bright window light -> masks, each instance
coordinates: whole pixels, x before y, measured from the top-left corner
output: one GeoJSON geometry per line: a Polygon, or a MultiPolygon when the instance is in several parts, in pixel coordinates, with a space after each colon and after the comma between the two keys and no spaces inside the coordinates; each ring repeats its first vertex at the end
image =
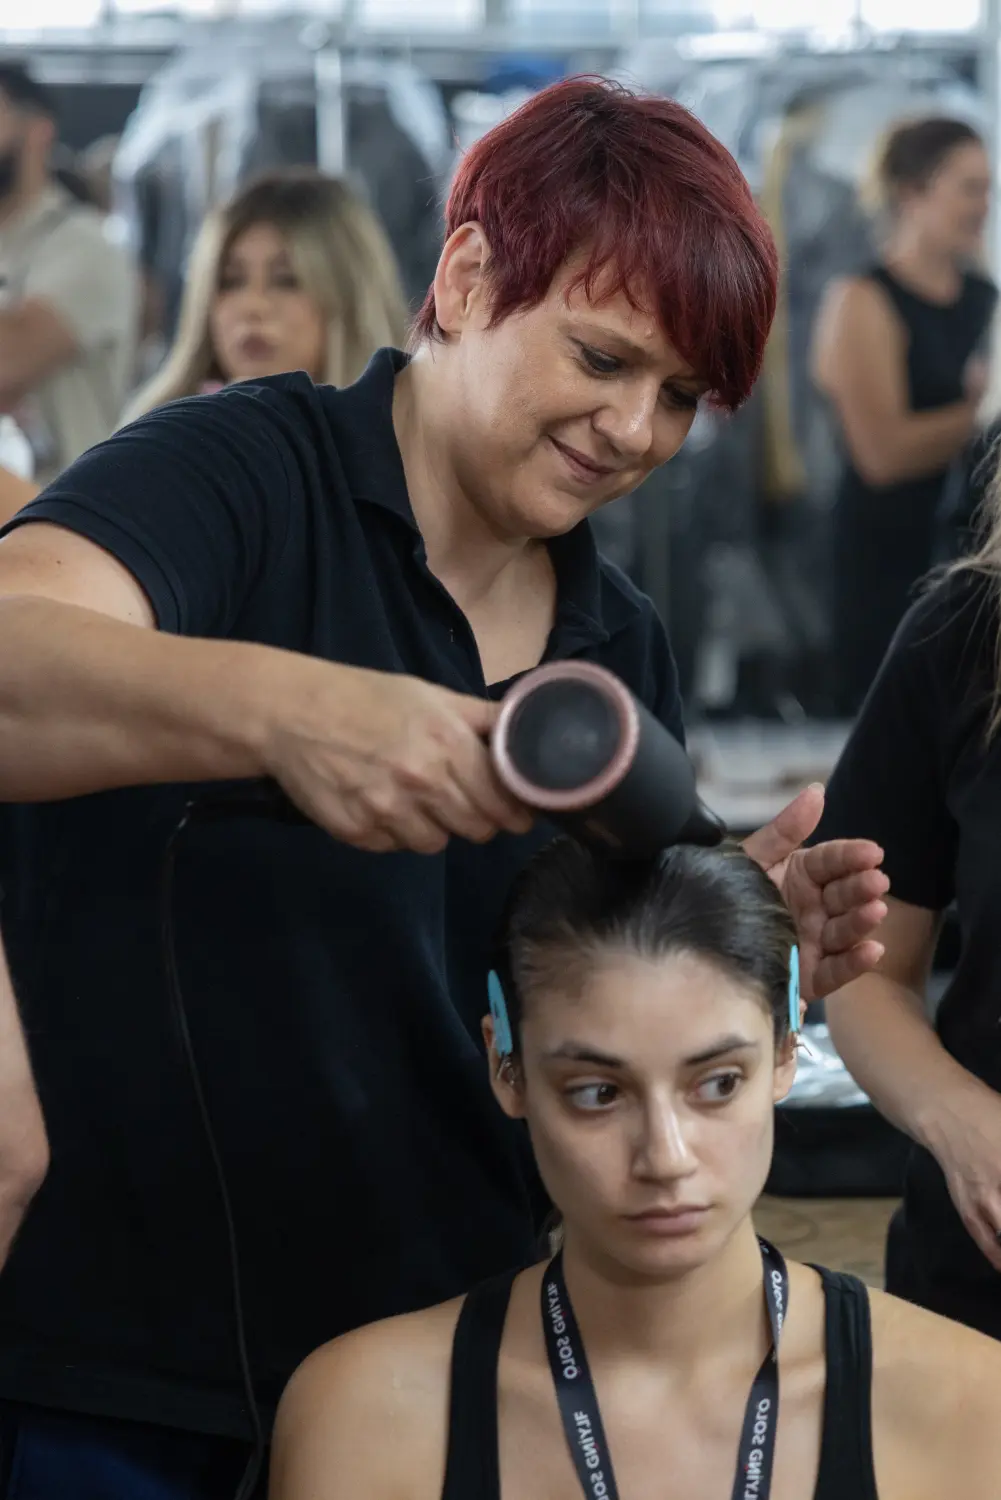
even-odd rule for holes
{"type": "Polygon", "coordinates": [[[359,24],[376,29],[400,28],[410,30],[459,28],[466,29],[480,24],[483,19],[483,0],[355,0],[353,12],[359,24]]]}

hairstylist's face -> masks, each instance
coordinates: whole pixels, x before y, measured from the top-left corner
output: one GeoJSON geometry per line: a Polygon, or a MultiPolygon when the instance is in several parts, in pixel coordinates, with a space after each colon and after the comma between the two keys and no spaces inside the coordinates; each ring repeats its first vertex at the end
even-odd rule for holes
{"type": "Polygon", "coordinates": [[[503,536],[540,538],[561,534],[604,504],[633,490],[650,472],[677,453],[692,424],[703,385],[669,343],[654,314],[634,309],[624,295],[590,304],[582,290],[567,293],[578,263],[564,267],[541,305],[512,315],[489,328],[490,300],[484,269],[489,251],[481,230],[474,224],[456,232],[445,247],[435,283],[437,313],[449,346],[433,355],[443,362],[450,406],[444,436],[459,484],[503,536]]]}
{"type": "Polygon", "coordinates": [[[214,354],[222,376],[227,382],[258,378],[302,369],[318,380],[323,377],[326,360],[327,329],[321,310],[300,286],[284,238],[274,226],[264,223],[252,226],[234,241],[221,267],[219,283],[210,314],[210,330],[214,354]]]}
{"type": "Polygon", "coordinates": [[[904,208],[919,225],[926,238],[946,253],[962,257],[973,256],[978,252],[988,215],[991,181],[989,161],[984,147],[975,141],[956,146],[946,157],[923,190],[905,200],[904,208]]]}
{"type": "Polygon", "coordinates": [[[552,988],[530,997],[522,1028],[522,1057],[511,1071],[494,1066],[495,1089],[507,1113],[526,1116],[543,1181],[575,1240],[588,1254],[642,1276],[673,1276],[703,1264],[719,1250],[751,1211],[768,1175],[773,1143],[773,1104],[788,1091],[796,1066],[791,1046],[777,1058],[772,1020],[755,992],[735,983],[703,960],[682,953],[658,961],[610,952],[588,967],[581,987],[552,988]]]}

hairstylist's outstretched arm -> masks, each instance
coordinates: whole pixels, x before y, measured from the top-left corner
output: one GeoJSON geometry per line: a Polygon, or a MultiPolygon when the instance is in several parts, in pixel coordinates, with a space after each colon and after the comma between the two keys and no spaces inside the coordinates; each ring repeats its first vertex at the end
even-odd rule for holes
{"type": "Polygon", "coordinates": [[[824,807],[823,787],[814,784],[803,791],[773,821],[746,839],[744,849],[768,873],[782,893],[796,923],[800,943],[803,996],[808,1000],[821,998],[877,967],[884,949],[874,936],[888,910],[883,899],[890,883],[881,870],[882,849],[870,840],[846,839],[823,843],[806,850],[801,847],[818,826],[824,807]]]}
{"type": "Polygon", "coordinates": [[[273,777],[307,816],[336,837],[365,849],[435,851],[454,833],[480,842],[501,828],[525,832],[530,816],[497,786],[483,739],[496,712],[493,704],[408,677],[368,671],[243,641],[191,638],[159,630],[149,600],[134,575],[93,542],[57,526],[38,523],[18,529],[0,542],[0,800],[50,801],[116,787],[167,782],[273,777]]]}

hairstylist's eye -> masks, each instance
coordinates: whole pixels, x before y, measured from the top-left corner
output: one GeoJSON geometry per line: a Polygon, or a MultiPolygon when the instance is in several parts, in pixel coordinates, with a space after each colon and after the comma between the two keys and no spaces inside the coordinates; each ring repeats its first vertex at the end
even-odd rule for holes
{"type": "Polygon", "coordinates": [[[620,1092],[617,1085],[607,1082],[595,1082],[569,1088],[566,1092],[566,1096],[577,1109],[592,1112],[606,1109],[616,1101],[620,1092]]]}
{"type": "Polygon", "coordinates": [[[605,353],[598,349],[581,342],[578,346],[580,351],[583,363],[590,373],[600,376],[607,377],[618,373],[622,367],[622,361],[614,356],[605,353]]]}
{"type": "Polygon", "coordinates": [[[700,397],[698,393],[686,387],[668,385],[663,388],[664,398],[670,407],[687,411],[694,411],[698,408],[700,397]]]}
{"type": "Polygon", "coordinates": [[[698,1086],[696,1092],[700,1101],[709,1104],[723,1104],[728,1102],[734,1097],[743,1081],[743,1076],[740,1072],[729,1070],[724,1072],[717,1073],[702,1081],[698,1086]]]}

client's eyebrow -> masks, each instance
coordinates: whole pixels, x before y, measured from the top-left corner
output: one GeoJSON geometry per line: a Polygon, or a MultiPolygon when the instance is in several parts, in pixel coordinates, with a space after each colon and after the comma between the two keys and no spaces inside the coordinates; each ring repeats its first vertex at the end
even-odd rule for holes
{"type": "Polygon", "coordinates": [[[571,1042],[567,1042],[545,1053],[545,1061],[559,1061],[563,1060],[588,1063],[598,1066],[619,1069],[625,1068],[627,1064],[621,1059],[591,1047],[587,1047],[571,1042]]]}
{"type": "MultiPolygon", "coordinates": [[[[625,1060],[592,1047],[572,1042],[566,1042],[544,1054],[546,1061],[569,1061],[585,1063],[612,1069],[624,1069],[629,1065],[625,1060]]],[[[720,1038],[699,1051],[683,1059],[682,1067],[695,1067],[737,1052],[755,1052],[759,1050],[759,1043],[737,1033],[733,1033],[720,1038]]]]}
{"type": "Polygon", "coordinates": [[[730,1034],[719,1039],[697,1053],[690,1055],[684,1059],[684,1066],[693,1067],[713,1061],[722,1056],[738,1052],[759,1051],[759,1043],[738,1034],[730,1034]]]}

